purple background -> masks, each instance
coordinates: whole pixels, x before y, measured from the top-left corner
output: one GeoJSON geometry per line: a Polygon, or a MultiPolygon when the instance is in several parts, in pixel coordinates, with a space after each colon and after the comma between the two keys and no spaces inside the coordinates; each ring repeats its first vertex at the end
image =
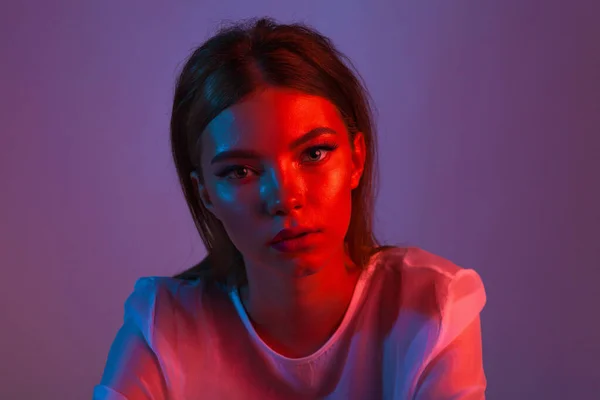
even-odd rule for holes
{"type": "Polygon", "coordinates": [[[222,0],[165,2],[133,1],[3,1],[0,7],[0,248],[2,272],[0,283],[0,399],[90,399],[93,386],[99,382],[109,347],[123,319],[123,304],[138,276],[171,275],[199,260],[206,253],[181,195],[170,155],[168,129],[173,87],[177,71],[187,54],[211,34],[221,20],[268,15],[285,22],[304,20],[328,35],[351,58],[364,77],[379,110],[381,188],[377,204],[376,232],[387,242],[409,242],[481,273],[489,299],[482,315],[484,357],[489,399],[583,399],[600,393],[599,242],[600,206],[600,3],[596,1],[341,1],[304,0],[296,2],[222,0]]]}

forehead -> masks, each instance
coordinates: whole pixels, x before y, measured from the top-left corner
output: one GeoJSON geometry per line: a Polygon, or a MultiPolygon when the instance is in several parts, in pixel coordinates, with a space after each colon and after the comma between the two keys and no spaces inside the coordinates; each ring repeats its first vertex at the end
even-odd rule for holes
{"type": "Polygon", "coordinates": [[[310,95],[287,89],[270,88],[253,94],[243,101],[232,106],[225,110],[212,120],[202,134],[203,159],[222,150],[238,147],[244,148],[274,146],[278,143],[288,143],[315,127],[324,126],[340,132],[345,131],[345,125],[336,107],[328,100],[322,97],[310,95]]]}

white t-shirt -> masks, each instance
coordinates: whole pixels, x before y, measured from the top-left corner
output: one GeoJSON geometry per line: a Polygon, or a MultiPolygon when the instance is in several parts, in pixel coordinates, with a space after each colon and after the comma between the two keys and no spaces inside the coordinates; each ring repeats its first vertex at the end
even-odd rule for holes
{"type": "Polygon", "coordinates": [[[200,280],[188,281],[166,277],[140,277],[125,304],[124,323],[111,348],[102,382],[94,388],[94,399],[134,400],[141,399],[258,399],[392,399],[479,400],[485,398],[486,378],[482,366],[480,313],[486,301],[484,286],[475,270],[464,269],[443,258],[415,247],[389,249],[375,254],[361,273],[348,309],[338,329],[320,349],[307,357],[291,359],[274,352],[257,335],[241,303],[237,289],[225,290],[225,286],[209,285],[200,280]]]}

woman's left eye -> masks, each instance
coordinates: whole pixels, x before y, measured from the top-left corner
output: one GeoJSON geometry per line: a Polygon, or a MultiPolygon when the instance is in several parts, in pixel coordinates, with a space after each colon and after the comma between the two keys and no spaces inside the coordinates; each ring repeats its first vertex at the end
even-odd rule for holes
{"type": "MultiPolygon", "coordinates": [[[[324,150],[328,152],[335,150],[338,146],[337,144],[323,144],[321,145],[315,146],[308,148],[305,152],[306,154],[310,154],[317,151],[321,152],[324,150]]],[[[323,160],[317,160],[314,162],[318,162],[323,160]]]]}

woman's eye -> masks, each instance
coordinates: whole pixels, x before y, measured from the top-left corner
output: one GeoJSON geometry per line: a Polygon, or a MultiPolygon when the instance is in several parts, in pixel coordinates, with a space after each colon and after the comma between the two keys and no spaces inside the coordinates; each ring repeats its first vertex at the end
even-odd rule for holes
{"type": "MultiPolygon", "coordinates": [[[[312,155],[317,153],[317,157],[309,157],[308,164],[312,163],[316,164],[325,160],[326,156],[331,152],[335,150],[339,146],[336,144],[325,144],[321,145],[315,146],[309,148],[305,150],[304,154],[312,155]],[[323,152],[325,152],[325,156],[323,156],[323,152]],[[314,161],[313,158],[318,158],[314,161]]],[[[231,175],[235,176],[230,180],[239,181],[244,180],[248,176],[241,176],[237,175],[237,178],[235,173],[241,171],[254,171],[250,168],[246,166],[235,165],[225,169],[216,176],[223,177],[230,177],[231,175]]]]}
{"type": "MultiPolygon", "coordinates": [[[[231,172],[238,172],[243,170],[250,171],[250,170],[248,167],[236,166],[230,169],[229,168],[229,173],[227,173],[223,176],[229,176],[231,172]]],[[[242,177],[239,178],[242,179],[246,177],[244,176],[242,177]]],[[[238,178],[233,178],[236,179],[238,178]]]]}
{"type": "Polygon", "coordinates": [[[222,178],[224,177],[228,178],[232,176],[231,180],[241,180],[245,178],[245,176],[238,176],[244,174],[235,174],[241,171],[250,171],[252,170],[248,167],[240,165],[235,165],[230,167],[229,167],[218,173],[217,176],[222,178]],[[239,175],[236,177],[234,176],[239,175]]]}
{"type": "MultiPolygon", "coordinates": [[[[322,154],[324,149],[328,155],[328,152],[333,151],[337,146],[326,145],[323,145],[319,146],[315,146],[307,149],[305,153],[310,154],[314,152],[319,152],[319,154],[322,154]]],[[[320,158],[317,162],[322,160],[320,158]]]]}

